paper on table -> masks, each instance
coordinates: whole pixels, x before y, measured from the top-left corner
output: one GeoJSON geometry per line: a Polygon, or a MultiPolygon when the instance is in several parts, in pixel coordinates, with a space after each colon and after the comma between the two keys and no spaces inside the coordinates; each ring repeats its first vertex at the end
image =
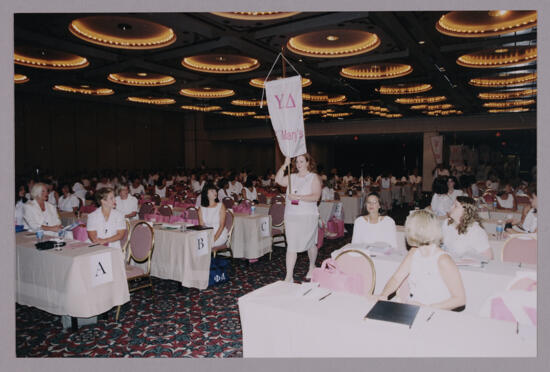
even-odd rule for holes
{"type": "Polygon", "coordinates": [[[175,224],[163,223],[161,227],[167,229],[177,229],[181,228],[181,225],[177,224],[175,224]]]}

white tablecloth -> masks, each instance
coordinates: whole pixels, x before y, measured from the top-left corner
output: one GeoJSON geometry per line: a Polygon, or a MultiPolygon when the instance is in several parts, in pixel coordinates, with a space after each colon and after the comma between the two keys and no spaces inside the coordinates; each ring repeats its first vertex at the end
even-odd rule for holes
{"type": "Polygon", "coordinates": [[[355,196],[351,197],[347,196],[341,196],[341,202],[343,203],[344,219],[344,224],[353,224],[355,220],[361,213],[361,196],[355,196]]]}
{"type": "Polygon", "coordinates": [[[292,283],[276,282],[247,294],[238,300],[243,337],[243,357],[521,357],[536,357],[536,334],[534,328],[522,327],[517,335],[515,323],[477,317],[466,313],[459,313],[422,307],[411,327],[404,325],[363,318],[376,302],[370,298],[335,292],[322,301],[295,295],[299,286],[292,283]],[[426,321],[433,311],[432,319],[426,321]]]}
{"type": "MultiPolygon", "coordinates": [[[[508,284],[515,278],[516,272],[523,271],[536,271],[536,266],[524,264],[520,267],[517,263],[493,261],[491,261],[482,268],[478,267],[459,266],[459,270],[462,278],[466,294],[466,307],[465,312],[478,315],[486,299],[497,292],[505,290],[508,284]]],[[[375,294],[381,293],[384,287],[405,257],[406,252],[401,252],[388,255],[378,254],[371,257],[375,265],[376,279],[375,294]]],[[[341,250],[332,251],[332,256],[334,259],[341,250]]],[[[347,245],[341,248],[345,249],[350,245],[347,245]]]]}
{"type": "Polygon", "coordinates": [[[19,304],[33,306],[53,314],[87,318],[100,314],[116,306],[126,303],[130,299],[123,258],[121,250],[102,246],[88,247],[88,243],[68,240],[61,251],[51,250],[40,251],[35,248],[36,239],[19,232],[16,236],[16,300],[19,304]],[[101,256],[101,268],[94,260],[101,256]]]}
{"type": "Polygon", "coordinates": [[[194,231],[190,230],[183,232],[176,230],[164,230],[159,227],[155,227],[154,231],[155,245],[151,262],[151,275],[164,279],[168,279],[181,282],[182,286],[202,289],[206,289],[208,285],[211,255],[211,251],[213,240],[213,230],[194,231]],[[201,237],[205,233],[207,237],[205,244],[201,249],[205,249],[204,254],[198,255],[197,250],[200,245],[197,239],[201,237]]]}
{"type": "Polygon", "coordinates": [[[236,213],[235,215],[231,246],[233,257],[237,258],[256,259],[272,251],[271,226],[271,216],[265,214],[257,209],[254,215],[249,215],[236,213]],[[262,228],[265,230],[262,234],[262,228]]]}

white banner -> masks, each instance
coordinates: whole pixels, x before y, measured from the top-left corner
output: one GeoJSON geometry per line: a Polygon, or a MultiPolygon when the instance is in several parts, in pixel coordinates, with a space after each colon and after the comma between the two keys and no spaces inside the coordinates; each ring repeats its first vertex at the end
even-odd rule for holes
{"type": "Polygon", "coordinates": [[[462,145],[453,145],[449,146],[450,151],[449,158],[449,165],[456,165],[454,166],[462,165],[464,164],[463,153],[463,149],[462,145]]]}
{"type": "Polygon", "coordinates": [[[90,274],[91,272],[90,280],[92,288],[105,283],[111,282],[113,281],[112,264],[111,252],[106,252],[104,253],[98,254],[90,257],[89,266],[90,264],[90,274]]]}
{"type": "Polygon", "coordinates": [[[269,216],[265,216],[265,217],[260,218],[260,235],[262,238],[271,236],[270,221],[269,216]]]}
{"type": "Polygon", "coordinates": [[[207,231],[203,231],[196,235],[196,244],[195,248],[196,256],[200,257],[201,256],[205,255],[210,254],[208,243],[208,235],[207,231]]]}
{"type": "Polygon", "coordinates": [[[281,152],[288,157],[295,157],[306,153],[305,135],[302,104],[302,93],[301,76],[297,75],[289,78],[269,81],[265,83],[266,95],[269,113],[281,152]]]}
{"type": "Polygon", "coordinates": [[[436,164],[440,164],[443,163],[443,136],[432,136],[431,139],[432,150],[436,164]]]}

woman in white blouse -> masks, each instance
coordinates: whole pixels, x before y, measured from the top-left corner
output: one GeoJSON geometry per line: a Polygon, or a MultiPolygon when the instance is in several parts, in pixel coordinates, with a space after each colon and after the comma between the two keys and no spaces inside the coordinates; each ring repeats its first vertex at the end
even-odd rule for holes
{"type": "Polygon", "coordinates": [[[460,188],[457,178],[453,176],[449,176],[447,180],[448,191],[447,193],[449,196],[453,201],[454,204],[454,202],[458,196],[464,196],[464,194],[460,188]]]}
{"type": "Polygon", "coordinates": [[[397,248],[396,233],[396,227],[395,222],[391,217],[379,214],[381,211],[379,195],[373,192],[368,195],[365,203],[368,215],[364,216],[360,216],[355,220],[352,239],[352,244],[359,243],[367,244],[372,243],[385,243],[393,249],[397,248]]]}
{"type": "Polygon", "coordinates": [[[334,189],[328,186],[328,182],[326,180],[324,181],[323,182],[323,187],[321,193],[321,200],[323,201],[330,200],[334,200],[334,193],[335,193],[334,189]]]}
{"type": "Polygon", "coordinates": [[[454,203],[449,213],[449,219],[443,222],[442,228],[444,249],[456,258],[463,257],[471,257],[493,260],[493,253],[489,243],[487,234],[483,228],[480,218],[477,211],[475,200],[469,197],[459,196],[454,203]]]}
{"type": "Polygon", "coordinates": [[[245,199],[252,201],[257,202],[258,197],[257,196],[257,191],[255,187],[254,186],[252,179],[248,177],[242,190],[242,198],[245,199]]]}
{"type": "Polygon", "coordinates": [[[32,188],[30,193],[33,200],[26,202],[24,208],[24,214],[23,218],[26,225],[33,230],[40,230],[56,232],[63,228],[58,215],[56,207],[46,201],[48,196],[46,185],[42,183],[36,183],[32,188]]]}
{"type": "Polygon", "coordinates": [[[115,199],[116,206],[115,209],[121,212],[124,217],[130,219],[135,219],[137,215],[138,211],[138,202],[137,198],[129,194],[128,186],[124,185],[120,185],[118,191],[118,195],[115,199]]]}
{"type": "Polygon", "coordinates": [[[225,228],[225,219],[226,209],[223,203],[219,202],[217,198],[217,192],[215,186],[211,183],[207,183],[203,188],[200,195],[201,203],[198,211],[199,221],[199,225],[212,227],[214,232],[214,247],[224,244],[227,240],[228,236],[228,232],[225,228]]]}
{"type": "Polygon", "coordinates": [[[70,193],[69,184],[62,185],[62,195],[58,201],[58,208],[60,211],[71,212],[77,212],[79,208],[80,204],[79,199],[76,195],[70,193]]]}
{"type": "Polygon", "coordinates": [[[433,183],[432,189],[434,193],[431,202],[430,207],[433,212],[438,216],[446,216],[450,210],[454,202],[452,198],[448,194],[448,185],[446,177],[437,177],[433,183]]]}
{"type": "Polygon", "coordinates": [[[229,183],[227,179],[226,178],[222,178],[218,183],[219,188],[218,193],[218,199],[221,203],[225,197],[232,197],[230,192],[229,189],[229,183]]]}
{"type": "Polygon", "coordinates": [[[503,192],[498,194],[496,198],[497,200],[498,207],[502,209],[508,209],[513,211],[517,210],[517,203],[512,187],[510,183],[506,183],[503,192]]]}
{"type": "Polygon", "coordinates": [[[115,209],[115,198],[113,189],[109,188],[102,188],[95,193],[96,201],[100,207],[88,215],[87,226],[88,237],[92,243],[101,244],[114,248],[121,248],[120,241],[124,236],[126,229],[126,225],[123,214],[115,209]]]}
{"type": "Polygon", "coordinates": [[[161,198],[165,198],[166,196],[166,179],[163,177],[156,182],[155,188],[154,190],[155,194],[158,194],[161,198]]]}
{"type": "Polygon", "coordinates": [[[522,213],[522,217],[520,221],[509,221],[506,226],[506,231],[512,233],[536,233],[538,229],[538,225],[537,210],[538,202],[536,186],[531,184],[527,190],[527,196],[529,197],[530,205],[529,207],[525,207],[522,213]]]}
{"type": "Polygon", "coordinates": [[[141,195],[145,194],[145,190],[143,185],[140,182],[139,178],[135,178],[133,181],[132,185],[130,185],[129,191],[131,195],[139,194],[141,195]]]}
{"type": "Polygon", "coordinates": [[[15,201],[16,201],[15,208],[15,224],[18,225],[24,225],[24,207],[25,203],[29,200],[26,197],[26,190],[24,185],[21,185],[18,189],[16,194],[15,201]]]}

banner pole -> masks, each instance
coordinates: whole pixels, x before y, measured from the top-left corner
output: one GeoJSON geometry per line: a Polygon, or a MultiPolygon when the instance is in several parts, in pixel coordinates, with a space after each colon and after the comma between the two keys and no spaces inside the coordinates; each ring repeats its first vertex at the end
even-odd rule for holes
{"type": "MultiPolygon", "coordinates": [[[[285,45],[281,46],[281,53],[282,59],[281,57],[282,65],[282,77],[285,78],[286,78],[286,68],[284,54],[284,46],[285,45]]],[[[288,194],[292,193],[291,192],[291,162],[290,164],[289,162],[287,171],[288,179],[288,194]]]]}

